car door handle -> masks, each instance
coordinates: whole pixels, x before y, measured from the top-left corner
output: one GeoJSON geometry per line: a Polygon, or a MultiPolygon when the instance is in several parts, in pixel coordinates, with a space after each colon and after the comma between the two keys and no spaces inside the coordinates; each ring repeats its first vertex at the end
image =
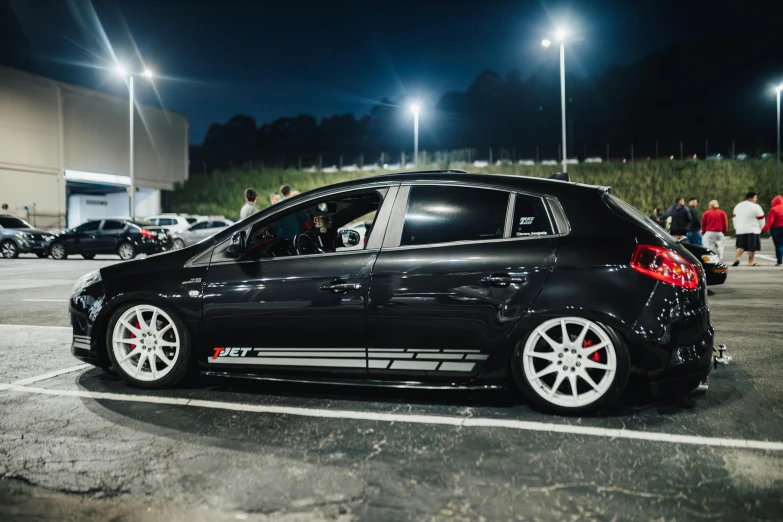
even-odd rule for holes
{"type": "Polygon", "coordinates": [[[361,289],[361,284],[357,283],[348,283],[336,281],[326,285],[319,287],[323,291],[328,291],[337,294],[343,294],[350,291],[356,291],[361,289]]]}
{"type": "Polygon", "coordinates": [[[511,276],[507,274],[496,274],[491,276],[487,276],[481,279],[481,283],[488,285],[498,287],[507,287],[513,284],[522,284],[526,282],[528,278],[521,277],[517,277],[511,276]]]}

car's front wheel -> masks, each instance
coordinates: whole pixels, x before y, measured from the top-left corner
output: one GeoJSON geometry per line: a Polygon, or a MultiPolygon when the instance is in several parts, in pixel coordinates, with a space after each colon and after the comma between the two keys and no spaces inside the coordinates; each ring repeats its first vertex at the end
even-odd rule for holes
{"type": "Polygon", "coordinates": [[[173,245],[174,249],[177,250],[185,248],[185,244],[183,240],[178,238],[174,240],[173,245]]]}
{"type": "Polygon", "coordinates": [[[64,243],[58,242],[54,242],[50,247],[50,254],[53,259],[58,260],[62,260],[67,258],[67,254],[64,243]]]}
{"type": "Polygon", "coordinates": [[[630,372],[630,358],[626,344],[613,328],[579,317],[561,317],[548,320],[534,328],[517,347],[512,358],[512,369],[517,384],[530,403],[540,409],[557,413],[574,414],[595,411],[607,407],[617,399],[625,388],[630,372]]]}
{"type": "Polygon", "coordinates": [[[0,251],[3,257],[9,259],[17,258],[19,254],[18,248],[16,244],[11,240],[4,240],[0,246],[0,251]]]}
{"type": "Polygon", "coordinates": [[[152,304],[133,304],[124,306],[114,313],[109,323],[107,331],[107,345],[112,367],[129,383],[140,388],[156,389],[174,386],[183,380],[188,373],[190,353],[190,346],[186,330],[176,315],[152,304]]]}

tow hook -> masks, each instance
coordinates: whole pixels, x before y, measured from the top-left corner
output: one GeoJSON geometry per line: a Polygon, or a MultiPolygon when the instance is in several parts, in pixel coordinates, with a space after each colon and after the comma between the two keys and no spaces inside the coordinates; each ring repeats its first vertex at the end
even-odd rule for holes
{"type": "Polygon", "coordinates": [[[717,347],[717,349],[713,348],[714,353],[713,356],[713,365],[714,369],[717,369],[719,365],[724,366],[728,364],[732,359],[732,357],[726,354],[727,348],[725,344],[722,344],[717,347]]]}

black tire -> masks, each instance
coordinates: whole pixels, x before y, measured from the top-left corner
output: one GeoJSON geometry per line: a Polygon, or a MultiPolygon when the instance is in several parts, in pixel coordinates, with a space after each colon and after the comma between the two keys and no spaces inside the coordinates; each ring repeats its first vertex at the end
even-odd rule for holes
{"type": "Polygon", "coordinates": [[[37,257],[40,258],[46,258],[48,257],[47,254],[43,253],[36,253],[37,257]]]}
{"type": "Polygon", "coordinates": [[[0,251],[3,257],[7,259],[12,259],[17,258],[19,254],[19,250],[15,242],[9,239],[4,241],[0,245],[0,251]]]}
{"type": "Polygon", "coordinates": [[[132,386],[144,389],[162,389],[174,387],[183,381],[188,375],[192,367],[191,360],[191,351],[188,333],[178,316],[169,309],[157,304],[135,302],[121,306],[111,317],[108,324],[106,334],[106,349],[108,353],[111,369],[132,386]],[[163,377],[155,381],[146,381],[137,379],[130,375],[125,370],[117,361],[113,348],[112,338],[116,324],[122,315],[128,310],[138,305],[149,304],[163,310],[172,320],[180,339],[180,353],[171,371],[163,377]]]}
{"type": "Polygon", "coordinates": [[[534,390],[523,369],[522,360],[522,354],[527,341],[533,333],[532,329],[517,345],[512,355],[510,363],[513,377],[517,386],[532,407],[538,410],[546,412],[567,415],[576,415],[604,410],[613,404],[622,394],[628,382],[631,365],[629,352],[627,344],[613,328],[601,323],[592,322],[608,336],[614,348],[616,359],[616,370],[612,381],[605,393],[587,406],[568,407],[550,402],[534,390]]]}
{"type": "Polygon", "coordinates": [[[62,242],[57,241],[52,244],[49,249],[50,254],[53,259],[58,260],[65,260],[68,256],[65,246],[62,242]]]}
{"type": "Polygon", "coordinates": [[[133,259],[136,255],[135,248],[132,243],[126,241],[120,244],[117,249],[117,254],[120,258],[124,260],[128,260],[133,259]]]}
{"type": "Polygon", "coordinates": [[[82,257],[87,260],[91,260],[95,258],[95,254],[81,254],[82,257]]]}

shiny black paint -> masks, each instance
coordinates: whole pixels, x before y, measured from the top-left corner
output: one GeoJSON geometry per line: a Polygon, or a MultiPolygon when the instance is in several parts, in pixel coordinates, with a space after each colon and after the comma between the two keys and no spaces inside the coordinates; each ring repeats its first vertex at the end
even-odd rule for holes
{"type": "MultiPolygon", "coordinates": [[[[634,371],[658,382],[700,378],[708,372],[713,339],[704,281],[697,290],[689,291],[662,284],[634,272],[629,264],[636,243],[668,246],[696,264],[698,259],[655,229],[638,224],[606,201],[604,189],[557,181],[502,176],[412,173],[344,183],[301,195],[227,228],[211,239],[186,249],[102,268],[103,282],[88,288],[70,300],[75,334],[91,336],[91,354],[74,353],[85,360],[98,363],[105,349],[106,323],[117,306],[130,301],[152,301],[179,315],[190,334],[200,367],[221,374],[294,379],[303,374],[301,368],[211,367],[207,360],[215,347],[234,342],[245,346],[328,347],[381,348],[475,346],[488,357],[473,372],[442,375],[419,372],[384,374],[371,368],[368,374],[346,368],[346,376],[389,384],[391,378],[409,384],[473,386],[506,384],[512,350],[532,328],[548,318],[564,314],[584,316],[614,327],[629,344],[634,371]],[[556,198],[564,210],[569,227],[556,237],[514,239],[448,244],[435,247],[395,248],[389,238],[397,218],[392,214],[385,235],[372,236],[377,248],[358,252],[244,263],[232,262],[210,252],[236,232],[310,198],[356,188],[432,181],[493,186],[556,198]],[[320,287],[339,278],[362,284],[361,292],[337,297],[321,293],[320,287]],[[680,346],[695,346],[702,359],[674,368],[669,362],[672,350],[680,346]],[[506,287],[490,287],[480,282],[485,275],[507,274],[524,280],[506,287]]],[[[334,369],[325,369],[309,378],[338,376],[334,369]]]]}

